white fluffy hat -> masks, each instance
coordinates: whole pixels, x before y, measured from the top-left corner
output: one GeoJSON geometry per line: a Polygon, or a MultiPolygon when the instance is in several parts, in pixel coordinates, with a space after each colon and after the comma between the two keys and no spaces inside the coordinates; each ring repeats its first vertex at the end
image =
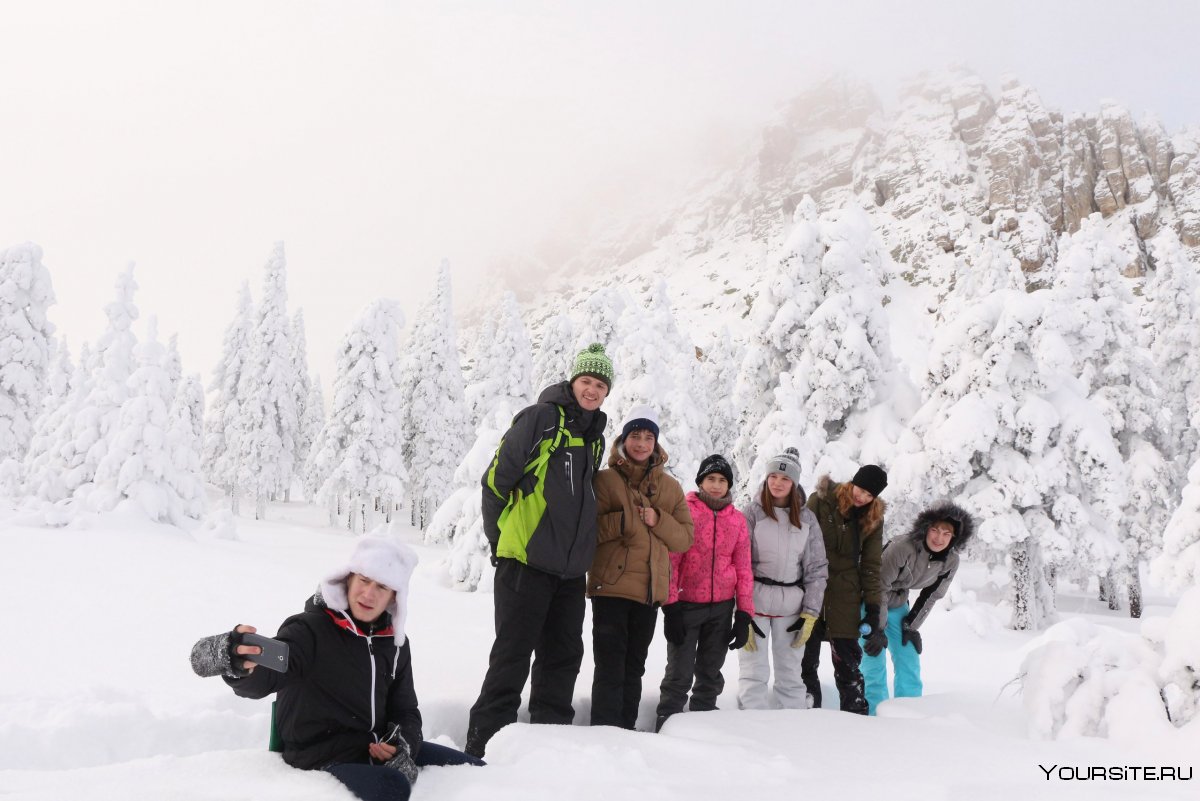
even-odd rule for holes
{"type": "Polygon", "coordinates": [[[405,627],[407,608],[407,594],[411,576],[418,562],[417,554],[408,546],[393,537],[372,535],[361,538],[356,544],[346,565],[328,576],[321,584],[321,593],[327,607],[347,613],[349,607],[345,582],[351,573],[356,573],[386,586],[395,591],[395,597],[387,610],[391,616],[395,641],[399,646],[406,641],[405,627]]]}

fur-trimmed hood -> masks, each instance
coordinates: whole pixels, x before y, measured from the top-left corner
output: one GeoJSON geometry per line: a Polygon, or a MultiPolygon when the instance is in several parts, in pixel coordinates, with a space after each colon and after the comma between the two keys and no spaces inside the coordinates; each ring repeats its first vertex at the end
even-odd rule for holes
{"type": "Polygon", "coordinates": [[[347,594],[346,581],[351,573],[357,573],[385,585],[395,591],[395,597],[387,609],[392,621],[394,639],[398,647],[406,641],[405,627],[407,612],[407,595],[411,576],[418,560],[416,553],[410,547],[391,537],[381,536],[365,536],[357,542],[353,552],[345,565],[327,576],[320,585],[320,594],[327,608],[348,614],[349,605],[347,594]]]}
{"type": "Polygon", "coordinates": [[[961,552],[974,535],[975,525],[972,516],[961,507],[948,501],[933,504],[920,513],[906,536],[915,541],[924,542],[928,527],[935,522],[943,520],[950,522],[955,527],[955,534],[949,546],[954,552],[961,552]]]}

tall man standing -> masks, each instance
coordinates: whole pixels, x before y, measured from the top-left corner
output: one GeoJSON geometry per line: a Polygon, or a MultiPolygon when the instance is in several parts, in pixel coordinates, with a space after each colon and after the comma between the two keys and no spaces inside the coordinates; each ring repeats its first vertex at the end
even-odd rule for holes
{"type": "Polygon", "coordinates": [[[572,697],[584,650],[582,632],[585,609],[585,575],[593,560],[597,539],[597,506],[592,484],[603,454],[606,414],[599,410],[613,383],[613,367],[601,344],[593,344],[576,356],[569,379],[542,390],[537,403],[517,413],[483,479],[482,517],[496,567],[494,594],[496,635],[480,695],[471,710],[465,751],[481,757],[490,739],[500,728],[515,721],[533,657],[529,710],[532,723],[571,724],[574,718],[572,697]]]}

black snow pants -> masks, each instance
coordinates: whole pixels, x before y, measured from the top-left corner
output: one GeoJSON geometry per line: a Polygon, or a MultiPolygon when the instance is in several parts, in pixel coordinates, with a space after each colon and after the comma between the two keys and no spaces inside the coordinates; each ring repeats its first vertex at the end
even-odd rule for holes
{"type": "MultiPolygon", "coordinates": [[[[840,695],[840,710],[865,715],[869,712],[865,695],[865,683],[860,667],[863,652],[857,638],[833,638],[829,640],[834,670],[835,684],[840,695]]],[[[825,619],[819,619],[810,638],[806,644],[802,661],[802,677],[806,690],[813,700],[813,708],[821,707],[822,695],[818,673],[822,642],[826,634],[825,619]]]]}
{"type": "Polygon", "coordinates": [[[632,730],[636,726],[642,691],[642,679],[649,647],[654,635],[658,612],[655,606],[623,598],[593,597],[592,605],[594,673],[591,700],[591,725],[610,725],[632,730]]]}

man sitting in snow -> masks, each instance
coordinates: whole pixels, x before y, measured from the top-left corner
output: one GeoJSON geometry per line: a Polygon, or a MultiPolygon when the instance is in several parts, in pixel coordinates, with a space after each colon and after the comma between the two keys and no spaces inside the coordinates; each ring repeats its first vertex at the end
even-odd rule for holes
{"type": "Polygon", "coordinates": [[[410,645],[405,633],[408,582],[418,559],[412,549],[390,538],[366,537],[357,542],[347,565],[331,573],[301,612],[284,621],[276,638],[289,646],[286,673],[262,668],[244,657],[261,654],[261,647],[242,643],[244,634],[256,632],[253,626],[238,625],[233,631],[200,639],[191,650],[192,669],[201,677],[221,676],[237,695],[256,699],[277,692],[277,725],[284,760],[295,768],[326,770],[365,801],[403,801],[408,798],[420,765],[484,764],[453,749],[422,741],[421,718],[412,679],[410,645]]]}

